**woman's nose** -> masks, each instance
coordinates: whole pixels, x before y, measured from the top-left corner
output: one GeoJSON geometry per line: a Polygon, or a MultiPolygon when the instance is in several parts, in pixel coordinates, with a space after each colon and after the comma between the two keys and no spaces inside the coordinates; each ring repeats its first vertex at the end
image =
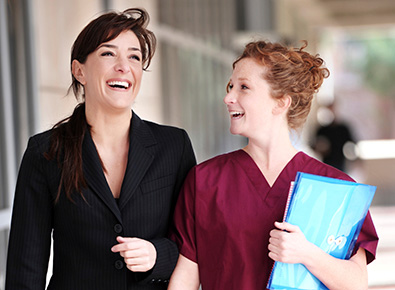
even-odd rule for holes
{"type": "Polygon", "coordinates": [[[120,58],[117,59],[117,64],[116,62],[115,70],[119,72],[126,73],[130,72],[130,68],[129,61],[126,59],[120,57],[120,58]]]}
{"type": "Polygon", "coordinates": [[[233,93],[231,92],[233,91],[229,91],[225,96],[223,100],[226,105],[231,104],[236,102],[236,99],[233,93]]]}

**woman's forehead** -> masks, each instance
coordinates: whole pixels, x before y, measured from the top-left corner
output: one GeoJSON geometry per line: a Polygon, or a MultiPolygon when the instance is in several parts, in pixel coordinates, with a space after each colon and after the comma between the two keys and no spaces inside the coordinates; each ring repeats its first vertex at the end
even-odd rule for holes
{"type": "Polygon", "coordinates": [[[243,58],[235,64],[234,70],[232,75],[236,75],[239,77],[246,78],[250,78],[254,76],[262,76],[266,69],[264,65],[259,63],[255,59],[251,58],[243,58]]]}

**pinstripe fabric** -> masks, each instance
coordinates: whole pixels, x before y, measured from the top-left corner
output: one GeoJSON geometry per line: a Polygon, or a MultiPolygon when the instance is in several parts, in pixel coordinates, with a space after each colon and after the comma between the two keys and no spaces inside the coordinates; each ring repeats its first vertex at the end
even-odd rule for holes
{"type": "Polygon", "coordinates": [[[178,251],[175,244],[166,237],[178,192],[188,171],[196,162],[189,138],[184,130],[140,120],[133,112],[131,128],[128,162],[118,205],[113,197],[105,178],[95,146],[89,134],[85,138],[83,144],[83,169],[88,186],[83,192],[86,202],[77,194],[73,195],[74,204],[63,195],[55,206],[54,202],[60,177],[60,171],[55,162],[46,160],[43,156],[49,145],[50,131],[39,134],[30,139],[20,167],[15,196],[8,252],[6,284],[6,290],[33,289],[44,289],[50,249],[51,235],[53,235],[54,251],[53,273],[47,289],[66,290],[80,290],[157,289],[166,289],[168,279],[177,261],[178,251]],[[128,270],[118,253],[112,253],[110,249],[115,244],[117,235],[147,239],[153,243],[157,251],[157,261],[153,269],[146,273],[134,273],[128,270]]]}

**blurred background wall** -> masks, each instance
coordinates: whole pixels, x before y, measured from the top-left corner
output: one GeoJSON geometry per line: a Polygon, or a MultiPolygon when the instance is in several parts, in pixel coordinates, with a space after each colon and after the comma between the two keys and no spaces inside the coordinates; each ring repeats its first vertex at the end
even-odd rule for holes
{"type": "Polygon", "coordinates": [[[18,167],[29,136],[47,129],[71,113],[76,103],[73,96],[67,94],[70,83],[70,51],[73,42],[84,26],[103,12],[113,9],[123,10],[129,7],[144,7],[151,16],[150,26],[159,40],[158,49],[149,71],[144,74],[142,88],[133,108],[140,117],[157,122],[183,127],[188,131],[199,161],[246,145],[246,139],[229,134],[229,123],[226,108],[222,101],[231,71],[231,64],[247,42],[256,39],[278,41],[298,47],[302,46],[301,39],[309,42],[307,50],[322,56],[331,72],[315,101],[310,117],[302,134],[294,136],[295,146],[322,159],[332,139],[317,137],[318,128],[328,126],[336,115],[336,122],[346,124],[352,136],[346,148],[345,170],[358,181],[377,185],[378,189],[372,207],[380,235],[385,237],[381,254],[387,264],[373,263],[372,269],[371,288],[395,284],[395,280],[385,271],[394,271],[394,247],[389,232],[394,230],[394,211],[395,201],[393,172],[395,172],[395,55],[395,0],[136,0],[0,0],[0,218],[0,290],[4,282],[7,242],[13,195],[18,167]]]}

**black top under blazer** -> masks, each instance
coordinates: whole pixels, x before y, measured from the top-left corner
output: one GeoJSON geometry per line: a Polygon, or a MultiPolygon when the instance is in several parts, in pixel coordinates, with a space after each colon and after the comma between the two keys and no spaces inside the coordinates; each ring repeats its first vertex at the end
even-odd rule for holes
{"type": "Polygon", "coordinates": [[[82,191],[86,201],[77,193],[72,195],[73,203],[62,194],[58,202],[54,203],[60,179],[60,170],[56,162],[46,160],[42,154],[48,150],[51,130],[34,136],[30,139],[21,164],[16,187],[9,242],[6,278],[6,290],[37,289],[45,289],[47,271],[51,245],[51,234],[53,238],[53,269],[51,278],[47,289],[62,290],[80,290],[167,289],[168,281],[177,261],[178,250],[174,242],[167,238],[175,204],[181,186],[187,173],[196,163],[195,157],[188,135],[184,130],[168,126],[164,126],[142,120],[133,112],[131,124],[129,153],[127,166],[118,204],[114,198],[106,181],[95,145],[89,133],[85,136],[82,147],[83,167],[84,176],[89,186],[82,191]],[[119,235],[127,237],[136,237],[152,241],[157,251],[157,260],[153,269],[145,273],[135,273],[128,270],[121,256],[111,251],[119,235]]]}

